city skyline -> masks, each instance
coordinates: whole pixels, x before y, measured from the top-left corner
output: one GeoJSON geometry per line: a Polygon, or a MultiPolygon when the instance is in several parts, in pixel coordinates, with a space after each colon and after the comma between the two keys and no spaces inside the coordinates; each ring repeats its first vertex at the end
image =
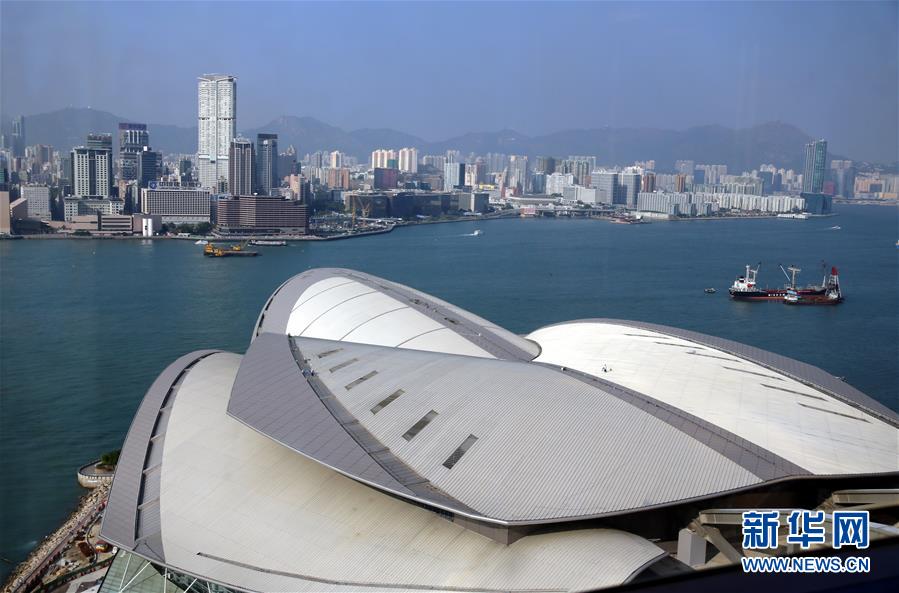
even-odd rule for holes
{"type": "MultiPolygon", "coordinates": [[[[198,117],[189,82],[202,72],[227,72],[241,78],[241,114],[237,129],[261,126],[281,115],[308,115],[344,128],[393,128],[431,140],[467,132],[512,129],[528,135],[605,126],[681,129],[710,123],[738,129],[769,121],[785,121],[831,143],[833,153],[882,162],[896,161],[896,61],[895,3],[794,5],[694,4],[466,4],[377,4],[369,7],[344,2],[327,8],[333,19],[318,19],[324,7],[317,4],[265,5],[253,15],[242,4],[226,4],[209,17],[216,21],[240,20],[244,27],[252,27],[267,11],[276,10],[281,18],[266,22],[279,31],[286,26],[315,21],[302,36],[286,37],[284,47],[262,58],[240,41],[228,44],[211,62],[204,47],[210,37],[201,33],[157,49],[151,67],[144,57],[115,50],[106,58],[105,41],[58,27],[90,17],[104,30],[123,30],[143,39],[166,13],[160,4],[122,6],[79,4],[25,6],[15,2],[4,2],[2,111],[5,120],[73,105],[124,114],[133,120],[187,126],[198,117]],[[49,31],[46,47],[25,46],[23,35],[38,26],[49,31]],[[71,44],[84,47],[98,59],[76,64],[62,49],[71,44]],[[399,36],[390,28],[361,31],[355,20],[384,25],[401,19],[406,25],[399,36]],[[118,75],[124,65],[140,73],[142,84],[122,85],[118,75]],[[461,75],[452,81],[433,75],[449,62],[459,64],[461,75]],[[844,43],[825,43],[836,26],[844,43]],[[594,72],[597,76],[571,78],[571,71],[594,72]],[[791,23],[785,34],[771,23],[791,23]],[[659,46],[675,47],[675,52],[658,52],[659,46]],[[28,76],[39,67],[47,76],[28,76]],[[361,51],[375,42],[377,51],[361,51]]],[[[176,32],[202,11],[202,4],[191,3],[182,19],[165,23],[176,32]]]]}

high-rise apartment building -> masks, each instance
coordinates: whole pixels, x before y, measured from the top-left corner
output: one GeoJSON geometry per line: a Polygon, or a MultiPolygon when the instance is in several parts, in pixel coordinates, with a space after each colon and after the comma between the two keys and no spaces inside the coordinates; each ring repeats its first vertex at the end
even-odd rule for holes
{"type": "Polygon", "coordinates": [[[330,153],[329,158],[329,164],[330,168],[340,168],[344,167],[344,154],[339,151],[335,150],[330,153]]]}
{"type": "Polygon", "coordinates": [[[247,138],[234,138],[230,143],[228,162],[229,166],[228,173],[228,192],[235,196],[248,196],[253,195],[256,184],[255,177],[256,162],[254,144],[247,138]]]}
{"type": "Polygon", "coordinates": [[[371,153],[371,168],[397,168],[395,164],[391,167],[391,160],[395,163],[398,161],[398,156],[397,151],[388,149],[377,149],[371,153]]]}
{"type": "Polygon", "coordinates": [[[138,157],[145,147],[149,147],[149,136],[146,124],[138,123],[119,123],[118,127],[119,135],[119,157],[118,162],[120,179],[127,181],[136,180],[138,176],[138,157]]]}
{"type": "Polygon", "coordinates": [[[826,140],[821,139],[813,141],[805,145],[805,160],[803,172],[802,191],[810,193],[821,193],[823,189],[827,151],[827,144],[826,140]]]}
{"type": "Polygon", "coordinates": [[[230,172],[228,164],[230,145],[236,134],[236,77],[228,75],[210,74],[199,77],[198,82],[198,148],[197,152],[198,176],[201,187],[215,188],[220,180],[227,177],[230,172]]]}
{"type": "Polygon", "coordinates": [[[417,173],[418,163],[418,152],[416,148],[402,148],[398,154],[398,163],[400,171],[411,173],[417,173]]]}
{"type": "Polygon", "coordinates": [[[79,197],[94,196],[109,197],[111,193],[113,183],[112,160],[112,151],[104,148],[91,148],[82,146],[74,148],[71,152],[71,177],[73,188],[73,195],[79,197]]]}
{"type": "Polygon", "coordinates": [[[278,139],[277,134],[267,133],[257,133],[256,152],[256,181],[259,195],[276,195],[281,183],[278,172],[278,139]]]}

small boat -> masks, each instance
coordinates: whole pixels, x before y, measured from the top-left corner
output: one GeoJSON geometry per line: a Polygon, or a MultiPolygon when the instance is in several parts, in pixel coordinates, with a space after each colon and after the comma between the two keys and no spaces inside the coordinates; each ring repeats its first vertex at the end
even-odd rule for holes
{"type": "Polygon", "coordinates": [[[287,246],[287,242],[283,240],[263,240],[251,240],[249,245],[260,246],[287,246]]]}
{"type": "Polygon", "coordinates": [[[209,241],[202,239],[201,240],[197,240],[195,243],[195,245],[207,245],[209,241]]]}
{"type": "Polygon", "coordinates": [[[830,227],[826,230],[841,230],[841,226],[837,225],[830,227]]]}
{"type": "Polygon", "coordinates": [[[238,256],[247,257],[254,257],[259,255],[259,253],[255,251],[250,251],[245,249],[245,244],[234,245],[227,249],[216,245],[212,243],[208,243],[204,248],[204,255],[208,257],[234,257],[238,256]]]}
{"type": "Polygon", "coordinates": [[[479,236],[483,234],[483,231],[479,229],[477,229],[473,231],[471,235],[474,236],[479,236]]]}
{"type": "Polygon", "coordinates": [[[717,292],[716,288],[710,287],[709,288],[705,288],[704,292],[708,294],[713,294],[717,292]]]}

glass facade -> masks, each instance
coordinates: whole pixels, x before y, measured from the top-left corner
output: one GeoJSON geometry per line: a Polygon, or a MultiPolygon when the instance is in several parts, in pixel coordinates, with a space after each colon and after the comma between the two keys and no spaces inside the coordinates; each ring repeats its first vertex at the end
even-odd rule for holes
{"type": "Polygon", "coordinates": [[[230,588],[169,569],[164,566],[151,562],[140,556],[126,551],[119,551],[109,568],[98,593],[244,593],[240,590],[230,588]]]}

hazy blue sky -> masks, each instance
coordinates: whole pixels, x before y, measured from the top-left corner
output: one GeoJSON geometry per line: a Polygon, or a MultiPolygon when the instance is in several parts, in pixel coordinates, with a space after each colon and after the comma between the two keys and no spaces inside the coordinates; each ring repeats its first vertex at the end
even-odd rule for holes
{"type": "Polygon", "coordinates": [[[794,124],[813,135],[829,138],[832,152],[880,160],[897,159],[898,54],[897,2],[707,3],[357,3],[7,2],[0,3],[1,108],[5,115],[31,114],[69,106],[91,106],[139,121],[192,125],[196,114],[196,76],[207,71],[238,75],[238,128],[261,126],[280,114],[309,115],[344,128],[390,127],[435,140],[466,132],[512,128],[527,134],[606,125],[677,128],[714,123],[736,128],[776,119],[794,124]]]}

